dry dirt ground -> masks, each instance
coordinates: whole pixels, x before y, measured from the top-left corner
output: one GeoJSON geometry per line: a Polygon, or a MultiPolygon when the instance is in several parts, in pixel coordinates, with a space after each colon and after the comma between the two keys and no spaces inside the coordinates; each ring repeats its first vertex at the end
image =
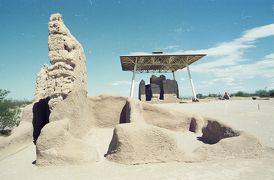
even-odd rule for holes
{"type": "MultiPolygon", "coordinates": [[[[220,179],[229,180],[238,179],[259,179],[274,179],[274,158],[246,159],[240,159],[220,160],[195,163],[174,162],[166,163],[160,163],[137,165],[124,165],[111,162],[104,159],[102,155],[105,153],[112,135],[112,129],[98,129],[92,137],[96,139],[96,143],[102,158],[100,162],[90,164],[70,166],[60,166],[38,167],[32,164],[35,159],[35,147],[31,144],[26,148],[1,160],[0,161],[0,180],[10,179],[67,179],[130,179],[191,179],[220,179]]],[[[162,104],[156,105],[161,107],[198,112],[203,115],[215,118],[239,130],[244,130],[253,134],[259,138],[263,145],[274,147],[274,99],[269,100],[243,100],[215,101],[195,103],[175,104],[162,104]]]]}

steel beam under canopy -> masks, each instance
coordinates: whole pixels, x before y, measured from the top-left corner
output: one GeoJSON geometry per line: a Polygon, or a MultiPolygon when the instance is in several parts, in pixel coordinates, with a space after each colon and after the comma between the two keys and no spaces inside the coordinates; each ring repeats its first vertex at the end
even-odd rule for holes
{"type": "Polygon", "coordinates": [[[133,71],[134,69],[135,64],[137,64],[136,72],[167,72],[177,71],[177,70],[185,68],[187,63],[189,65],[196,61],[205,56],[205,54],[146,54],[144,55],[126,55],[120,56],[121,65],[123,71],[133,71]]]}

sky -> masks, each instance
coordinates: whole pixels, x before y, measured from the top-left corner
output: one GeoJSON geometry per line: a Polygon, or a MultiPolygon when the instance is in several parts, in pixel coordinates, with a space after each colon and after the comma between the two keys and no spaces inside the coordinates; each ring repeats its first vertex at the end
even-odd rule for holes
{"type": "MultiPolygon", "coordinates": [[[[66,25],[83,46],[87,60],[88,82],[88,94],[92,96],[103,94],[121,95],[125,96],[129,95],[132,73],[121,70],[120,55],[144,52],[149,53],[156,50],[168,53],[204,53],[208,55],[190,66],[191,73],[197,93],[205,94],[243,91],[250,92],[260,89],[274,89],[274,0],[129,0],[13,0],[0,0],[0,89],[6,89],[11,91],[9,98],[32,100],[35,92],[36,75],[44,64],[49,64],[47,43],[48,33],[47,26],[50,14],[58,12],[62,14],[66,25]]],[[[191,89],[186,69],[175,72],[181,96],[191,96],[191,89]]],[[[152,74],[136,74],[135,94],[137,98],[138,84],[142,78],[148,83],[152,74]]],[[[168,78],[172,79],[172,74],[165,74],[168,78]]]]}

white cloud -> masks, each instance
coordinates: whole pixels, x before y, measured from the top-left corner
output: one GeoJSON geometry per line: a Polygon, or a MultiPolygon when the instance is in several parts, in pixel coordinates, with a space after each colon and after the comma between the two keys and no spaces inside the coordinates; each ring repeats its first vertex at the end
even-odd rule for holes
{"type": "MultiPolygon", "coordinates": [[[[177,45],[170,45],[162,48],[155,48],[154,52],[155,51],[164,51],[165,54],[166,52],[178,49],[179,46],[177,45]]],[[[153,53],[151,52],[138,51],[136,52],[130,52],[129,55],[150,55],[153,53]]]]}
{"type": "MultiPolygon", "coordinates": [[[[161,48],[155,48],[154,52],[155,51],[164,51],[165,54],[165,51],[170,51],[175,50],[180,46],[176,45],[171,45],[161,48]]],[[[151,52],[138,51],[136,52],[130,52],[129,55],[150,55],[153,53],[151,52]]]]}
{"type": "Polygon", "coordinates": [[[266,55],[265,58],[270,59],[274,59],[274,53],[268,55],[266,55]]]}
{"type": "Polygon", "coordinates": [[[114,81],[110,84],[113,86],[127,85],[130,85],[132,83],[129,81],[114,81]]]}
{"type": "Polygon", "coordinates": [[[205,87],[217,85],[228,86],[238,86],[242,84],[241,82],[237,82],[235,78],[233,77],[219,77],[212,79],[208,80],[204,80],[200,82],[203,87],[205,87]]]}
{"type": "Polygon", "coordinates": [[[186,32],[190,32],[192,28],[192,27],[187,26],[187,27],[180,26],[180,27],[175,28],[174,31],[178,33],[186,32]]]}
{"type": "MultiPolygon", "coordinates": [[[[183,51],[169,52],[170,54],[174,53],[195,54],[207,54],[207,61],[199,64],[195,64],[191,65],[191,71],[195,73],[199,73],[201,74],[205,73],[209,75],[209,79],[200,84],[206,89],[206,86],[211,87],[215,85],[221,84],[231,88],[231,90],[237,90],[241,88],[244,89],[244,81],[250,79],[258,77],[268,78],[272,82],[274,82],[274,53],[269,54],[259,59],[254,59],[246,58],[245,54],[247,49],[252,49],[256,50],[257,41],[263,38],[274,36],[274,24],[267,25],[256,27],[243,32],[243,34],[238,38],[233,39],[229,41],[219,43],[214,46],[207,49],[191,50],[183,51]]],[[[137,52],[133,54],[150,54],[145,52],[137,52]]],[[[202,59],[200,62],[204,61],[202,59]]]]}
{"type": "MultiPolygon", "coordinates": [[[[265,57],[253,63],[245,64],[239,64],[225,68],[213,68],[208,71],[214,78],[206,80],[204,80],[200,82],[203,88],[215,87],[219,87],[219,85],[231,89],[231,91],[235,92],[239,90],[245,90],[244,83],[247,80],[253,80],[256,84],[256,81],[254,81],[257,77],[261,77],[265,79],[269,79],[273,82],[268,86],[273,87],[274,87],[274,53],[272,54],[266,55],[265,57]]],[[[253,87],[256,88],[261,88],[259,87],[253,87]]]]}
{"type": "MultiPolygon", "coordinates": [[[[213,47],[208,49],[193,50],[183,51],[178,51],[174,53],[184,53],[188,54],[195,53],[204,53],[208,55],[209,56],[218,57],[218,58],[222,57],[229,58],[227,61],[238,61],[237,58],[241,58],[243,54],[243,50],[254,47],[256,47],[254,44],[256,40],[260,39],[261,38],[265,38],[270,36],[274,36],[274,24],[271,24],[267,25],[258,27],[245,31],[241,37],[228,42],[224,42],[220,43],[213,47]]],[[[230,62],[229,64],[234,64],[234,62],[232,63],[230,62]]],[[[218,67],[221,64],[217,64],[218,67]]]]}
{"type": "MultiPolygon", "coordinates": [[[[216,70],[216,68],[235,66],[241,64],[241,62],[246,61],[247,61],[244,57],[244,50],[255,47],[255,41],[261,38],[265,38],[270,36],[274,36],[274,24],[270,24],[268,25],[262,26],[251,29],[247,31],[245,31],[241,37],[228,42],[224,42],[219,44],[214,47],[207,49],[196,50],[182,51],[179,53],[205,53],[214,60],[209,61],[211,62],[202,63],[198,65],[193,65],[192,69],[195,71],[201,71],[205,72],[214,71],[216,70]]],[[[266,57],[264,58],[268,58],[270,57],[266,57]]]]}
{"type": "Polygon", "coordinates": [[[258,27],[245,31],[245,32],[242,37],[238,39],[238,41],[243,42],[252,42],[258,39],[263,38],[270,36],[273,36],[274,34],[274,24],[271,24],[267,25],[258,27]]]}
{"type": "Polygon", "coordinates": [[[242,91],[246,91],[245,87],[240,85],[239,86],[235,86],[231,87],[231,91],[234,92],[242,91]]]}
{"type": "Polygon", "coordinates": [[[274,89],[274,79],[269,86],[268,88],[270,89],[274,89]]]}
{"type": "Polygon", "coordinates": [[[215,75],[219,77],[237,77],[243,79],[249,78],[250,76],[252,77],[256,76],[269,77],[274,78],[274,54],[271,54],[267,55],[262,59],[253,63],[245,64],[240,64],[226,68],[218,69],[214,69],[215,75]]]}
{"type": "Polygon", "coordinates": [[[93,5],[93,2],[90,0],[88,0],[90,7],[94,6],[93,5]]]}
{"type": "Polygon", "coordinates": [[[209,62],[206,62],[191,66],[191,71],[198,73],[205,73],[209,74],[213,78],[200,82],[204,88],[207,84],[208,87],[219,84],[225,85],[232,88],[230,90],[237,90],[244,87],[244,81],[249,79],[253,79],[257,77],[270,78],[274,83],[274,53],[266,55],[262,58],[258,59],[247,59],[245,56],[245,50],[253,47],[256,51],[256,43],[259,39],[274,36],[274,24],[270,24],[268,25],[262,26],[251,29],[244,32],[240,38],[234,39],[231,41],[220,43],[213,47],[206,49],[183,51],[175,52],[178,53],[204,53],[208,55],[209,62]]]}
{"type": "Polygon", "coordinates": [[[164,51],[169,51],[175,49],[179,47],[178,45],[169,45],[169,46],[162,48],[158,48],[164,51]]]}
{"type": "Polygon", "coordinates": [[[183,30],[183,28],[181,27],[177,28],[173,31],[178,32],[182,32],[183,30]]]}
{"type": "Polygon", "coordinates": [[[245,20],[248,19],[252,18],[252,16],[248,15],[245,14],[247,13],[243,10],[241,14],[241,19],[245,20]]]}
{"type": "Polygon", "coordinates": [[[148,55],[152,53],[144,52],[130,52],[129,55],[148,55]]]}
{"type": "Polygon", "coordinates": [[[232,85],[236,85],[235,80],[235,78],[231,77],[222,77],[224,78],[219,78],[213,79],[213,82],[216,83],[220,83],[225,84],[229,86],[232,85]]]}

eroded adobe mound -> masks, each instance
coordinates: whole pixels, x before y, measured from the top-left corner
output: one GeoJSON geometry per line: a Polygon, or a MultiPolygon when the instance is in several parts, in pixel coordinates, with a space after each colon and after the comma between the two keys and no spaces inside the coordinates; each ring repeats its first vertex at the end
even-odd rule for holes
{"type": "Polygon", "coordinates": [[[110,145],[107,154],[105,155],[107,159],[120,163],[127,164],[135,164],[155,162],[181,161],[192,162],[216,159],[224,159],[241,157],[242,158],[251,158],[258,157],[262,154],[263,147],[255,137],[244,132],[238,131],[218,121],[187,113],[173,111],[165,112],[167,110],[151,105],[145,104],[131,99],[127,101],[130,108],[128,112],[128,124],[122,124],[115,127],[110,145]],[[159,113],[159,121],[155,120],[150,121],[157,115],[152,116],[146,115],[144,114],[155,114],[159,113]],[[133,112],[139,112],[143,112],[135,116],[133,112]],[[139,104],[136,109],[136,104],[139,104]]]}
{"type": "Polygon", "coordinates": [[[137,125],[133,123],[123,124],[117,126],[114,130],[113,135],[106,157],[110,160],[121,163],[126,164],[134,164],[149,163],[158,162],[177,161],[181,161],[183,156],[183,151],[179,149],[175,141],[172,137],[167,130],[155,126],[149,125],[137,125]]]}
{"type": "Polygon", "coordinates": [[[95,147],[85,142],[80,138],[74,137],[69,131],[70,129],[68,119],[62,119],[64,120],[55,121],[48,124],[43,128],[40,135],[36,145],[37,147],[37,156],[36,165],[50,165],[71,164],[75,164],[98,161],[99,159],[98,153],[95,147]]]}

